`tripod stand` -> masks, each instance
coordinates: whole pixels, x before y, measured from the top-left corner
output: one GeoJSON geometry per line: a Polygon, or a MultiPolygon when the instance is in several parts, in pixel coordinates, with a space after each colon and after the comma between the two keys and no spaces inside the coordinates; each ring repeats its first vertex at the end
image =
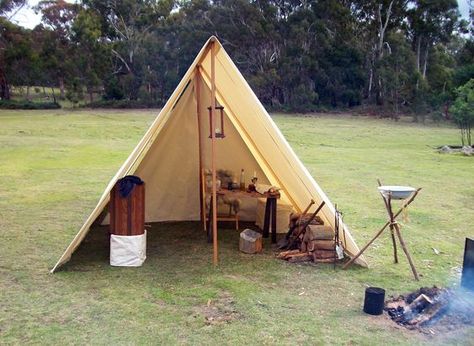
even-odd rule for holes
{"type": "MultiPolygon", "coordinates": [[[[421,189],[422,188],[417,188],[403,204],[403,206],[395,213],[393,212],[392,205],[392,192],[385,193],[381,192],[382,197],[390,220],[385,223],[385,224],[369,242],[348,262],[344,265],[343,269],[345,269],[351,265],[383,232],[388,227],[390,228],[391,232],[392,241],[394,249],[394,262],[398,263],[397,247],[395,235],[397,237],[404,252],[407,258],[416,281],[419,281],[419,277],[411,256],[407,249],[406,244],[401,234],[399,225],[396,219],[409,204],[411,204],[421,189]]],[[[378,181],[379,186],[382,184],[378,181]]]]}

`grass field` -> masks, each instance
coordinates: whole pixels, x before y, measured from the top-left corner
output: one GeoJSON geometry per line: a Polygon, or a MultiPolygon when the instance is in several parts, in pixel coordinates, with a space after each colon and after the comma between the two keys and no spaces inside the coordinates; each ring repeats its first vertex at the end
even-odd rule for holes
{"type": "Polygon", "coordinates": [[[393,264],[388,233],[366,252],[371,269],[353,267],[347,272],[324,265],[314,266],[294,265],[274,259],[267,245],[263,255],[242,255],[236,249],[237,231],[221,230],[221,265],[215,269],[210,263],[212,251],[196,223],[171,224],[151,234],[148,246],[148,258],[143,267],[134,269],[113,268],[108,265],[103,233],[98,229],[63,271],[53,275],[48,273],[93,207],[107,182],[128,155],[157,113],[152,111],[0,111],[0,344],[322,344],[472,344],[474,328],[430,337],[396,327],[384,317],[371,317],[360,312],[366,285],[384,286],[388,295],[403,293],[421,286],[458,284],[465,236],[473,236],[474,198],[473,158],[437,154],[431,147],[459,142],[457,129],[446,126],[431,126],[347,116],[302,117],[275,115],[274,119],[298,155],[331,199],[339,205],[359,245],[363,245],[385,221],[385,210],[376,189],[376,178],[388,184],[407,184],[422,187],[422,192],[409,211],[410,222],[403,224],[402,230],[422,278],[420,283],[414,281],[404,257],[398,265],[393,264]],[[432,247],[442,252],[436,256],[432,247]]]}

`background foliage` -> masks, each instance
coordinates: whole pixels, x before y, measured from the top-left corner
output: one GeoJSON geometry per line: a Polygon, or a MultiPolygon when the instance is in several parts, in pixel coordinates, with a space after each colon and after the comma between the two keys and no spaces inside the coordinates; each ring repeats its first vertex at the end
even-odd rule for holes
{"type": "Polygon", "coordinates": [[[217,36],[264,104],[275,110],[310,111],[331,107],[378,106],[395,119],[400,112],[413,112],[416,121],[431,112],[434,118],[449,117],[449,108],[455,97],[455,90],[474,77],[474,47],[471,24],[460,19],[456,0],[342,0],[213,0],[84,0],[79,4],[71,4],[61,0],[42,0],[36,9],[42,16],[42,23],[31,31],[10,23],[8,15],[24,1],[2,1],[0,27],[0,98],[9,100],[11,85],[26,88],[25,97],[30,98],[29,87],[38,85],[58,89],[59,95],[53,93],[52,97],[66,98],[74,105],[85,102],[98,106],[112,106],[130,101],[133,105],[149,107],[163,104],[204,42],[212,35],[217,36]]]}

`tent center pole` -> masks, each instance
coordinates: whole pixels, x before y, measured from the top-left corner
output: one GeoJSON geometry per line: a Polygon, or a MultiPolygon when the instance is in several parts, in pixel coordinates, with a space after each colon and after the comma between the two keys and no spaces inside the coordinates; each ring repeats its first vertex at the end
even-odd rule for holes
{"type": "Polygon", "coordinates": [[[218,264],[218,250],[217,227],[217,205],[216,182],[217,181],[215,159],[216,154],[215,121],[216,95],[215,76],[215,43],[213,40],[211,43],[211,159],[212,181],[212,223],[213,245],[213,264],[216,265],[218,264]]]}

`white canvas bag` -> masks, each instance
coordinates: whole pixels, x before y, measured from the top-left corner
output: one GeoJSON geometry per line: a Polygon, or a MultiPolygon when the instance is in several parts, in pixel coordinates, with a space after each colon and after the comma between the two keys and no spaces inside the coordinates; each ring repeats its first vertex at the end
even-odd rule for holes
{"type": "Polygon", "coordinates": [[[146,231],[145,229],[144,234],[131,236],[113,235],[112,233],[110,240],[110,265],[113,266],[136,267],[141,266],[144,262],[146,258],[146,231]]]}

